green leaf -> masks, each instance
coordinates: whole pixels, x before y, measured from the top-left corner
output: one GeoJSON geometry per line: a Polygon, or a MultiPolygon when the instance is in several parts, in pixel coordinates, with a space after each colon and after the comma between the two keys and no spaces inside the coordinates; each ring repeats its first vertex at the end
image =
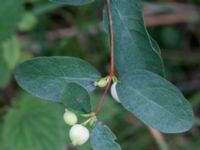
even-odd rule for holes
{"type": "Polygon", "coordinates": [[[37,17],[32,12],[28,11],[26,11],[26,13],[25,11],[21,20],[18,24],[18,27],[20,31],[25,32],[30,31],[37,25],[38,21],[37,17]]]}
{"type": "Polygon", "coordinates": [[[65,150],[67,145],[67,129],[65,128],[65,124],[62,117],[64,112],[64,108],[60,105],[40,100],[27,94],[22,94],[19,98],[19,100],[15,106],[9,110],[5,117],[5,122],[3,132],[3,140],[5,147],[9,150],[48,150],[65,150]]]}
{"type": "Polygon", "coordinates": [[[120,145],[115,142],[116,138],[116,137],[108,127],[99,122],[95,123],[94,127],[91,133],[90,140],[91,143],[94,150],[121,150],[120,145]]]}
{"type": "Polygon", "coordinates": [[[67,84],[63,91],[61,95],[62,102],[68,109],[72,110],[81,114],[86,114],[91,112],[91,106],[89,93],[84,88],[77,84],[73,83],[68,83],[70,84],[67,84]]]}
{"type": "Polygon", "coordinates": [[[56,2],[60,2],[71,5],[82,5],[87,4],[95,1],[93,0],[51,0],[49,1],[56,2]]]}
{"type": "Polygon", "coordinates": [[[66,57],[57,56],[53,57],[40,57],[27,61],[19,66],[16,71],[15,76],[16,79],[19,85],[24,89],[33,95],[47,100],[56,101],[60,101],[61,92],[64,90],[65,86],[69,83],[76,83],[82,86],[89,91],[91,91],[95,88],[93,83],[99,79],[100,75],[95,68],[94,69],[91,65],[84,61],[80,59],[71,57],[66,57]]]}
{"type": "Polygon", "coordinates": [[[2,43],[2,47],[3,55],[5,61],[9,67],[11,69],[12,69],[16,66],[19,61],[20,57],[20,45],[18,40],[16,36],[14,36],[10,38],[9,39],[2,43]]]}
{"type": "Polygon", "coordinates": [[[0,9],[0,43],[7,39],[8,38],[13,34],[14,34],[15,30],[16,30],[17,24],[22,14],[22,1],[20,0],[7,0],[2,3],[1,2],[0,9]]]}
{"type": "MultiPolygon", "coordinates": [[[[144,25],[143,15],[139,6],[136,1],[130,0],[112,0],[111,3],[112,15],[113,21],[113,25],[115,36],[114,43],[115,41],[115,62],[116,68],[120,76],[132,70],[139,69],[144,69],[164,76],[163,63],[160,54],[157,46],[155,50],[155,42],[152,43],[152,39],[149,35],[144,25]]],[[[107,7],[104,10],[104,17],[105,27],[108,32],[108,22],[107,7]]]]}
{"type": "Polygon", "coordinates": [[[193,114],[191,106],[178,89],[169,82],[163,78],[151,72],[144,70],[135,70],[126,75],[122,76],[120,82],[117,86],[117,92],[120,100],[123,106],[146,124],[149,126],[166,133],[176,133],[183,132],[189,130],[192,126],[192,122],[193,114]]]}
{"type": "Polygon", "coordinates": [[[1,107],[0,114],[0,150],[7,150],[5,147],[3,140],[3,136],[2,138],[3,134],[2,136],[3,128],[3,114],[5,113],[4,110],[3,111],[1,107]]]}
{"type": "Polygon", "coordinates": [[[148,34],[149,40],[150,38],[150,43],[153,50],[157,53],[159,53],[157,54],[161,56],[161,51],[159,46],[157,42],[152,38],[150,34],[148,34]]]}
{"type": "Polygon", "coordinates": [[[4,60],[2,55],[2,51],[0,51],[0,89],[4,88],[8,85],[11,78],[11,71],[10,71],[8,66],[4,60]]]}
{"type": "Polygon", "coordinates": [[[5,63],[0,60],[0,89],[3,88],[4,88],[8,85],[11,78],[11,72],[5,63]]]}

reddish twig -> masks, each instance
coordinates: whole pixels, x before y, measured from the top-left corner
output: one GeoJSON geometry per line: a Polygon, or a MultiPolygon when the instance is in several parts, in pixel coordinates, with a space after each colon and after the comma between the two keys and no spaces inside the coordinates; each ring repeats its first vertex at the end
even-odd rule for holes
{"type": "Polygon", "coordinates": [[[108,82],[103,95],[99,103],[95,112],[95,114],[96,116],[99,111],[106,97],[110,86],[112,82],[112,78],[114,74],[114,36],[113,25],[112,16],[111,7],[110,0],[107,0],[107,5],[109,20],[110,37],[110,58],[111,56],[110,60],[111,58],[110,65],[110,70],[109,75],[108,82]]]}
{"type": "Polygon", "coordinates": [[[168,150],[168,148],[164,138],[162,134],[158,131],[152,128],[148,127],[149,130],[152,135],[156,141],[160,149],[161,150],[168,150]]]}
{"type": "MultiPolygon", "coordinates": [[[[168,150],[168,147],[163,135],[158,131],[152,128],[148,127],[147,127],[149,130],[151,134],[154,138],[155,139],[158,146],[160,150],[168,150]]],[[[138,120],[131,115],[127,115],[129,116],[127,117],[132,124],[136,124],[138,122],[135,120],[138,120]]]]}

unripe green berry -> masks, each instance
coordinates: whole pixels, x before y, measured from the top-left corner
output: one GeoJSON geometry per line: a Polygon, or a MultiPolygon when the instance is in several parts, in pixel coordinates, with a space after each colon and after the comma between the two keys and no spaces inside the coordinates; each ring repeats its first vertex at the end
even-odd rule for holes
{"type": "Polygon", "coordinates": [[[70,111],[66,110],[63,116],[63,118],[66,124],[71,125],[71,126],[76,124],[78,122],[78,118],[77,118],[76,114],[70,111]]]}
{"type": "Polygon", "coordinates": [[[94,83],[94,85],[98,87],[103,88],[107,85],[108,81],[108,77],[106,77],[99,80],[99,81],[94,83]]]}
{"type": "Polygon", "coordinates": [[[83,125],[77,124],[75,125],[70,129],[69,134],[71,140],[73,145],[75,146],[78,145],[82,145],[87,142],[87,141],[89,138],[89,130],[85,127],[83,125]]]}
{"type": "Polygon", "coordinates": [[[111,89],[111,94],[114,100],[118,102],[118,103],[122,103],[121,102],[119,98],[116,90],[117,82],[116,82],[112,84],[111,89]]]}

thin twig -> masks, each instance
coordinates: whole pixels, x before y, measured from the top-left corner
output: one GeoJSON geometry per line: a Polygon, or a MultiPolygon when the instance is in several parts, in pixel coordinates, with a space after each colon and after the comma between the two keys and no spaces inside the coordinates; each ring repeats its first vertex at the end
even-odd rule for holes
{"type": "Polygon", "coordinates": [[[111,56],[110,60],[111,58],[110,63],[110,70],[109,75],[108,82],[103,95],[99,103],[95,112],[95,114],[96,116],[99,111],[101,107],[102,106],[108,92],[110,86],[112,82],[112,78],[114,74],[114,36],[113,25],[112,16],[111,7],[110,0],[107,0],[107,5],[109,20],[110,37],[110,58],[111,56]]]}
{"type": "Polygon", "coordinates": [[[107,0],[107,4],[108,8],[107,6],[108,10],[109,21],[110,33],[110,37],[111,51],[111,70],[110,71],[113,76],[114,72],[114,36],[113,25],[112,14],[111,9],[110,0],[107,0]]]}
{"type": "MultiPolygon", "coordinates": [[[[152,128],[148,127],[147,127],[149,130],[151,134],[154,138],[155,139],[158,146],[160,150],[169,150],[166,142],[162,134],[158,131],[152,128]]],[[[129,120],[132,124],[136,124],[138,122],[136,121],[137,119],[131,115],[128,115],[128,122],[129,120]]]]}
{"type": "Polygon", "coordinates": [[[97,107],[95,112],[95,116],[96,116],[100,109],[107,95],[110,85],[111,85],[112,77],[109,76],[108,82],[106,87],[104,91],[104,93],[97,107]]]}
{"type": "Polygon", "coordinates": [[[148,127],[149,130],[152,135],[156,141],[160,149],[161,150],[168,150],[168,148],[164,138],[162,134],[158,131],[152,128],[150,128],[148,127]]]}

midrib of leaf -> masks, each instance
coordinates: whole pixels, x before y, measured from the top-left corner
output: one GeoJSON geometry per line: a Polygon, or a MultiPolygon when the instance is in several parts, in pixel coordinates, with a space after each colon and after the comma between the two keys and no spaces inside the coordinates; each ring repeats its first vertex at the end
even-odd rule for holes
{"type": "MultiPolygon", "coordinates": [[[[99,76],[91,76],[90,74],[90,78],[80,77],[71,77],[65,74],[66,73],[62,70],[64,69],[61,69],[59,64],[56,64],[54,61],[53,63],[55,63],[57,67],[58,67],[60,71],[63,75],[63,76],[50,75],[45,73],[46,72],[42,72],[42,70],[39,70],[36,66],[35,68],[34,64],[32,64],[32,68],[33,68],[39,73],[36,77],[42,76],[46,78],[57,78],[57,79],[59,78],[67,80],[80,80],[91,81],[95,80],[99,78],[99,76]]],[[[48,61],[50,61],[49,59],[48,61]]],[[[52,61],[50,62],[52,63],[52,61]]]]}
{"type": "Polygon", "coordinates": [[[62,81],[64,81],[62,79],[69,81],[74,81],[72,80],[78,81],[76,80],[83,81],[93,81],[97,79],[98,79],[98,77],[94,78],[96,77],[92,78],[88,78],[76,77],[64,76],[60,76],[46,75],[43,75],[39,76],[35,76],[38,77],[33,80],[38,80],[38,78],[46,78],[48,81],[51,77],[51,81],[53,78],[53,80],[57,80],[58,79],[62,81]]]}

